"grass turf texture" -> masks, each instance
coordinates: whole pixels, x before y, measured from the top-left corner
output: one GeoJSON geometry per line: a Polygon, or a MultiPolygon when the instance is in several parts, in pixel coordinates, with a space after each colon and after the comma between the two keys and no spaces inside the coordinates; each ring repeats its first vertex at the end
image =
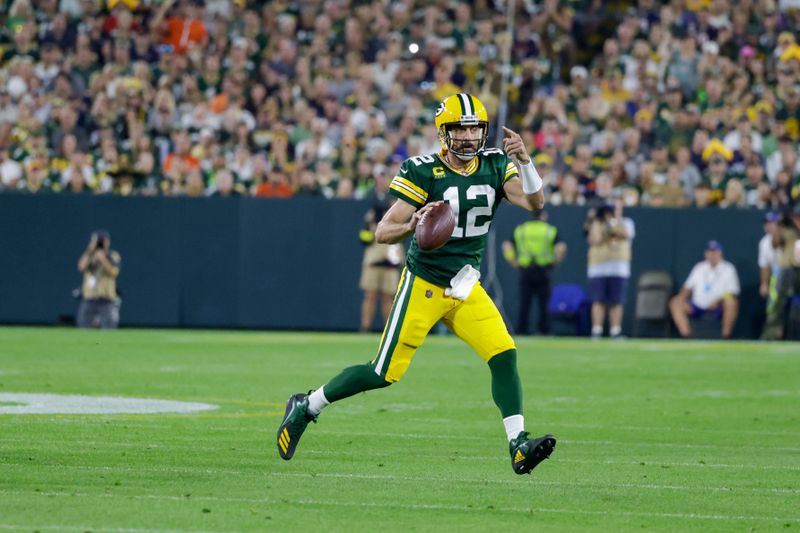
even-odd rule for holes
{"type": "Polygon", "coordinates": [[[319,385],[343,367],[370,359],[378,337],[329,334],[172,331],[90,332],[60,329],[0,328],[0,391],[126,396],[216,403],[219,411],[194,414],[126,415],[0,415],[0,530],[43,531],[473,531],[528,530],[571,531],[670,530],[675,531],[800,530],[800,385],[800,346],[791,344],[519,339],[519,363],[524,385],[527,427],[536,435],[550,431],[560,439],[554,455],[527,477],[513,475],[501,422],[491,399],[488,369],[468,347],[453,337],[429,337],[401,383],[344,401],[325,410],[318,424],[309,427],[291,463],[278,459],[274,436],[289,394],[319,385]]]}

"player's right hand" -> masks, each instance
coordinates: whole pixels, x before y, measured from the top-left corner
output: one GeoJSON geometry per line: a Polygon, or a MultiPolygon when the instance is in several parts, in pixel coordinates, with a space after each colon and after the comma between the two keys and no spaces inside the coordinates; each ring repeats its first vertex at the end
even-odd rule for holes
{"type": "Polygon", "coordinates": [[[437,201],[426,204],[418,210],[414,212],[410,221],[409,222],[409,230],[411,231],[415,230],[416,226],[426,213],[433,207],[440,204],[445,202],[442,200],[437,201]]]}

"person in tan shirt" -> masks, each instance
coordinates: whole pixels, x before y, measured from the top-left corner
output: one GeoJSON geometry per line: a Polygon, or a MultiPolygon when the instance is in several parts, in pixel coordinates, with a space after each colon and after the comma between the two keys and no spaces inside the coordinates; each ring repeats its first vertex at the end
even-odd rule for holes
{"type": "Polygon", "coordinates": [[[592,302],[591,315],[593,339],[602,337],[606,314],[609,322],[609,337],[620,338],[622,334],[623,307],[626,299],[628,282],[630,275],[632,241],[635,235],[635,225],[632,220],[622,215],[622,205],[619,200],[615,205],[605,205],[590,213],[586,225],[587,241],[589,246],[588,260],[589,295],[592,302]]]}
{"type": "Polygon", "coordinates": [[[800,203],[794,207],[792,212],[780,225],[773,241],[774,247],[781,252],[778,256],[778,271],[775,300],[768,313],[762,337],[765,340],[779,340],[784,338],[786,319],[786,304],[794,296],[800,294],[800,255],[797,251],[800,240],[800,203]]]}
{"type": "Polygon", "coordinates": [[[375,186],[370,195],[373,204],[365,216],[365,224],[359,234],[359,240],[365,245],[359,286],[365,294],[362,301],[360,331],[367,332],[371,330],[376,308],[379,304],[384,321],[388,320],[394,297],[400,278],[400,270],[405,261],[405,253],[402,243],[384,244],[375,241],[375,231],[378,223],[393,202],[388,194],[388,181],[383,166],[377,170],[375,177],[375,186]]]}
{"type": "Polygon", "coordinates": [[[111,242],[109,232],[102,230],[92,232],[89,244],[78,261],[78,269],[83,275],[83,280],[81,288],[81,303],[78,310],[77,325],[82,328],[97,328],[108,329],[117,327],[119,320],[119,302],[116,283],[120,268],[121,258],[118,252],[110,248],[111,242]]]}

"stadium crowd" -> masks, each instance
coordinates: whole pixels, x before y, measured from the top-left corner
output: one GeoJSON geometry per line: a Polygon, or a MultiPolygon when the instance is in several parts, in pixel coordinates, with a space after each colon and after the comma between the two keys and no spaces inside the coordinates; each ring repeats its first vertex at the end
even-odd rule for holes
{"type": "MultiPolygon", "coordinates": [[[[460,91],[476,94],[496,118],[508,37],[502,2],[474,1],[363,0],[245,2],[236,0],[146,2],[142,0],[14,0],[4,8],[0,44],[0,185],[1,191],[205,196],[266,196],[321,195],[331,198],[366,197],[377,174],[391,176],[403,158],[440,149],[432,114],[443,97],[460,91]]],[[[518,2],[510,51],[510,99],[507,124],[523,135],[555,204],[580,204],[597,199],[623,198],[625,205],[786,208],[800,198],[800,43],[800,1],[696,0],[617,2],[546,0],[518,2]]]]}

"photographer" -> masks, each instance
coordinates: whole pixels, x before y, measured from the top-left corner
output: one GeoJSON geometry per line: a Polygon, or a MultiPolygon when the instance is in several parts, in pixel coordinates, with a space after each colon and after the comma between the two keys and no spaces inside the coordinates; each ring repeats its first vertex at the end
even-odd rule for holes
{"type": "Polygon", "coordinates": [[[793,297],[800,293],[800,203],[791,212],[786,212],[779,223],[773,239],[773,246],[780,251],[778,255],[778,272],[777,276],[774,302],[768,313],[762,337],[765,340],[778,340],[786,338],[787,328],[787,306],[793,297]]]}
{"type": "Polygon", "coordinates": [[[108,329],[117,327],[119,320],[119,310],[116,280],[119,273],[121,259],[119,253],[110,248],[111,242],[109,232],[101,230],[92,233],[89,244],[79,260],[78,269],[83,275],[83,281],[81,289],[81,301],[78,312],[77,325],[82,328],[97,328],[108,329]]]}
{"type": "Polygon", "coordinates": [[[622,204],[618,201],[616,205],[603,205],[588,212],[585,227],[589,247],[588,258],[589,295],[592,302],[591,315],[593,339],[602,337],[604,324],[607,312],[609,324],[609,337],[620,338],[622,334],[623,305],[626,298],[628,281],[630,276],[631,252],[631,243],[635,234],[635,226],[632,220],[622,216],[622,204]]]}
{"type": "Polygon", "coordinates": [[[362,303],[360,332],[367,332],[371,330],[376,308],[379,304],[384,321],[388,320],[397,286],[400,279],[400,271],[405,259],[405,253],[402,244],[382,244],[375,241],[375,230],[378,223],[392,204],[392,198],[387,192],[390,178],[383,165],[378,165],[375,171],[374,188],[367,197],[373,205],[365,216],[365,224],[358,236],[364,247],[364,252],[359,286],[364,292],[362,303]]]}

